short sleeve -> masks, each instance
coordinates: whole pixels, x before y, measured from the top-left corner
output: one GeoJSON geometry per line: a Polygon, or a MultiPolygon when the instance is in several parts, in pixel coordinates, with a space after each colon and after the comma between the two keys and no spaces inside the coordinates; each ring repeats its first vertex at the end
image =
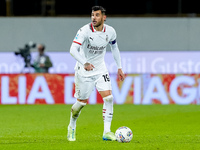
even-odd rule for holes
{"type": "Polygon", "coordinates": [[[111,38],[109,43],[111,44],[115,44],[116,42],[117,35],[115,30],[113,29],[111,38]]]}
{"type": "Polygon", "coordinates": [[[86,37],[85,33],[82,28],[80,29],[79,29],[73,41],[73,42],[78,44],[81,45],[82,45],[82,44],[85,40],[86,38],[84,37],[86,37]]]}

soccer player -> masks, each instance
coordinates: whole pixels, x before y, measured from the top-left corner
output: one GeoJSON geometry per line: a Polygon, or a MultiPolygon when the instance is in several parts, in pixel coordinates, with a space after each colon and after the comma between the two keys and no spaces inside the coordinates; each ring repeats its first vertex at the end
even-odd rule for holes
{"type": "Polygon", "coordinates": [[[106,47],[109,43],[112,53],[118,68],[118,77],[120,80],[124,80],[125,76],[122,70],[120,54],[117,43],[116,38],[116,33],[114,28],[104,23],[106,19],[106,13],[105,15],[106,10],[101,6],[92,6],[91,20],[92,22],[86,25],[79,29],[74,39],[70,49],[70,53],[77,61],[75,68],[75,96],[77,100],[71,109],[71,113],[70,122],[68,126],[68,135],[67,137],[69,141],[76,141],[75,133],[76,135],[76,121],[79,116],[81,110],[86,104],[91,93],[95,86],[98,91],[102,97],[104,102],[103,107],[104,130],[103,133],[103,140],[107,140],[112,141],[116,140],[114,133],[110,130],[113,113],[113,98],[111,90],[111,83],[107,69],[104,60],[104,56],[106,52],[106,47]]]}

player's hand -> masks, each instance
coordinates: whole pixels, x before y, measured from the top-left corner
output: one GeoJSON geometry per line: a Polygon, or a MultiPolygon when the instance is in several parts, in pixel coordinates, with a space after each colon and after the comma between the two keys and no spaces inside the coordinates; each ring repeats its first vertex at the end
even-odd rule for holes
{"type": "Polygon", "coordinates": [[[118,76],[119,80],[123,81],[125,78],[125,76],[122,70],[123,69],[118,69],[118,76]]]}
{"type": "Polygon", "coordinates": [[[94,69],[92,68],[96,68],[92,65],[93,64],[87,63],[84,64],[84,68],[86,71],[90,71],[94,69]]]}

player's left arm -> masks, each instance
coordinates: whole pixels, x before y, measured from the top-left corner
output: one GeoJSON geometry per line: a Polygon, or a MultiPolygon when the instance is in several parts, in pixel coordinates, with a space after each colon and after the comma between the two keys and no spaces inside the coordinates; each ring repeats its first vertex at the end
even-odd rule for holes
{"type": "Polygon", "coordinates": [[[122,70],[121,59],[121,58],[117,42],[116,41],[116,40],[112,41],[108,44],[110,44],[112,53],[118,68],[118,77],[122,82],[124,80],[125,76],[122,70]]]}

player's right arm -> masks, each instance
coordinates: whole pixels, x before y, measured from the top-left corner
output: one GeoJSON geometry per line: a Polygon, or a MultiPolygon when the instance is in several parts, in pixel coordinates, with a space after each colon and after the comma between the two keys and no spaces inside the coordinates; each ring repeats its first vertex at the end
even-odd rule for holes
{"type": "Polygon", "coordinates": [[[73,42],[70,49],[70,53],[77,61],[83,65],[87,62],[85,58],[81,56],[79,52],[78,51],[80,47],[80,45],[76,43],[73,42]]]}
{"type": "Polygon", "coordinates": [[[83,65],[84,65],[84,69],[87,71],[93,70],[94,66],[92,64],[88,63],[86,59],[80,55],[80,53],[78,52],[80,48],[80,47],[85,40],[86,38],[84,31],[81,29],[80,29],[77,34],[73,41],[73,42],[70,49],[70,53],[77,61],[83,65]]]}

